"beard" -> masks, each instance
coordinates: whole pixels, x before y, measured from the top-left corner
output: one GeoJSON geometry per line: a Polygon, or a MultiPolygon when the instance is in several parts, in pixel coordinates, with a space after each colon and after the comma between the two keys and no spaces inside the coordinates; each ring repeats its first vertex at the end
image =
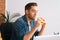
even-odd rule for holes
{"type": "Polygon", "coordinates": [[[35,16],[30,16],[29,14],[28,18],[32,20],[35,20],[35,16]]]}

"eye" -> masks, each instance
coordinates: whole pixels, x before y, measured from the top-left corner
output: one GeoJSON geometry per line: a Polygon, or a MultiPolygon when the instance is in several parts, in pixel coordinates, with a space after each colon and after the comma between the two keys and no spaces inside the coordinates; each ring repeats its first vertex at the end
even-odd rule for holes
{"type": "Polygon", "coordinates": [[[34,10],[32,10],[32,12],[37,12],[34,10]]]}

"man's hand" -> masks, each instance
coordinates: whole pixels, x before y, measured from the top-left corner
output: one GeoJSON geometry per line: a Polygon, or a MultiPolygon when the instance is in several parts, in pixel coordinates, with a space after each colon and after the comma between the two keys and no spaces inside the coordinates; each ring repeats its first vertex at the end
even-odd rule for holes
{"type": "Polygon", "coordinates": [[[45,20],[41,17],[39,17],[36,22],[37,23],[35,24],[39,26],[41,24],[43,26],[47,25],[46,24],[45,20]]]}
{"type": "Polygon", "coordinates": [[[44,27],[46,24],[45,20],[41,17],[39,18],[42,26],[44,27]]]}
{"type": "Polygon", "coordinates": [[[41,23],[42,27],[38,35],[42,35],[46,24],[45,20],[41,17],[37,19],[36,25],[38,25],[38,27],[41,23]]]}

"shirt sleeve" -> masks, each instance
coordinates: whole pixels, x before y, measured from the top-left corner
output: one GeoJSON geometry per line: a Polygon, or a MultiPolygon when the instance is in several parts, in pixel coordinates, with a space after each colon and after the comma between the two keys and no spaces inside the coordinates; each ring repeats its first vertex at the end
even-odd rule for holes
{"type": "Polygon", "coordinates": [[[23,27],[25,26],[23,25],[22,21],[16,21],[14,24],[14,31],[13,35],[14,37],[12,39],[14,38],[14,40],[23,40],[24,34],[25,36],[25,31],[23,27]],[[15,35],[14,36],[14,34],[15,34],[15,35]]]}

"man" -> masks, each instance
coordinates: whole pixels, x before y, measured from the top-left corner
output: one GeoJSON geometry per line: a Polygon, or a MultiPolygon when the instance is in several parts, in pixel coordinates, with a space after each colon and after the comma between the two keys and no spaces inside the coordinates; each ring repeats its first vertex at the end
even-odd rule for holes
{"type": "Polygon", "coordinates": [[[12,35],[11,40],[33,40],[34,35],[35,36],[42,35],[43,31],[45,27],[45,23],[46,24],[44,19],[40,18],[37,19],[37,21],[35,21],[36,16],[37,12],[37,5],[38,7],[37,3],[31,2],[32,3],[28,3],[25,7],[25,15],[18,19],[16,21],[14,25],[14,31],[12,31],[13,33],[12,32],[13,37],[12,35]],[[38,30],[37,32],[38,27],[41,23],[42,27],[39,33],[38,30]]]}

